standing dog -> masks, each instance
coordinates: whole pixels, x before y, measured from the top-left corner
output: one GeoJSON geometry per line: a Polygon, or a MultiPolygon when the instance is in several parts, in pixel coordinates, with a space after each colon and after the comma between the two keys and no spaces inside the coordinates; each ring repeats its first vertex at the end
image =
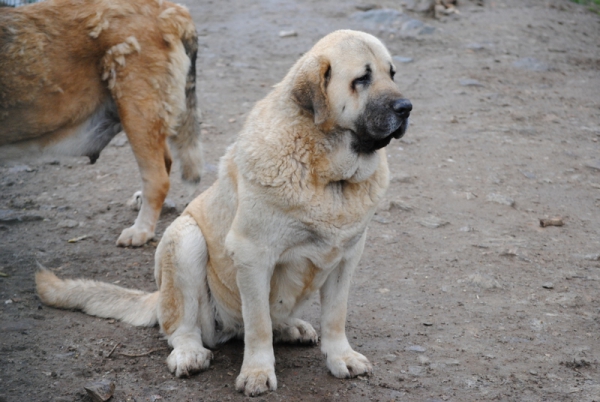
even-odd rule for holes
{"type": "Polygon", "coordinates": [[[20,157],[41,152],[51,152],[76,156],[88,156],[93,164],[100,152],[121,129],[125,130],[138,164],[143,182],[142,207],[133,226],[123,231],[117,241],[120,246],[141,246],[153,237],[157,220],[169,187],[169,175],[172,161],[167,141],[172,145],[181,162],[183,180],[197,183],[200,179],[202,160],[195,90],[195,64],[197,49],[197,36],[192,19],[185,7],[161,0],[50,0],[18,8],[0,8],[0,159],[20,157]]]}
{"type": "Polygon", "coordinates": [[[218,180],[190,204],[166,231],[157,249],[155,275],[160,291],[147,293],[89,280],[61,280],[46,269],[36,273],[37,290],[42,301],[50,306],[81,309],[91,315],[116,318],[135,325],[154,325],[157,321],[173,349],[167,360],[168,368],[179,377],[207,368],[212,355],[207,348],[243,332],[245,343],[243,364],[235,387],[249,396],[276,389],[272,340],[316,344],[318,335],[310,324],[298,318],[301,308],[314,292],[321,291],[321,347],[332,375],[344,378],[368,373],[373,369],[367,358],[352,349],[345,334],[346,308],[351,279],[363,251],[367,225],[389,184],[389,172],[384,147],[394,138],[400,138],[406,131],[412,105],[401,94],[393,80],[395,70],[389,53],[379,40],[368,34],[345,30],[332,33],[321,40],[293,66],[282,82],[252,110],[238,138],[221,160],[218,180]]]}

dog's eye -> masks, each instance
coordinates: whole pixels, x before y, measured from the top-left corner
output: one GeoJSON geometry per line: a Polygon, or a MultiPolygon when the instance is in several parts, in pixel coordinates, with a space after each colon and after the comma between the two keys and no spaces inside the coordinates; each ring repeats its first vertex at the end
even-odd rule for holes
{"type": "Polygon", "coordinates": [[[371,79],[370,73],[368,73],[356,79],[352,82],[352,89],[355,89],[357,85],[360,85],[365,86],[369,84],[371,79]]]}
{"type": "Polygon", "coordinates": [[[391,67],[390,70],[390,75],[392,80],[394,80],[394,78],[396,73],[391,67]]]}

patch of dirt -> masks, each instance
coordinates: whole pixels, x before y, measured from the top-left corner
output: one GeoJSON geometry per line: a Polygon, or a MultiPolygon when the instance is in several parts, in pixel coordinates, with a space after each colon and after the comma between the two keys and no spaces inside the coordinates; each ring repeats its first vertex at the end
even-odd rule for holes
{"type": "MultiPolygon", "coordinates": [[[[386,201],[370,226],[368,242],[349,298],[348,335],[354,347],[369,358],[376,369],[371,377],[340,380],[329,375],[318,347],[278,345],[275,349],[279,390],[256,399],[262,401],[471,401],[475,400],[600,401],[600,145],[600,16],[566,0],[535,1],[531,0],[461,1],[458,13],[436,20],[405,9],[405,14],[427,26],[376,25],[357,15],[359,3],[324,0],[235,0],[187,2],[200,32],[198,95],[204,118],[203,133],[208,166],[199,190],[183,187],[176,168],[170,196],[180,212],[191,198],[214,182],[218,159],[234,139],[253,103],[264,96],[300,55],[322,36],[337,28],[364,29],[380,37],[398,59],[397,81],[414,106],[408,135],[387,147],[393,177],[386,201]],[[563,217],[564,226],[540,227],[540,218],[563,217]],[[279,37],[280,31],[296,30],[297,36],[279,37]]],[[[242,363],[243,344],[235,341],[219,347],[209,370],[188,379],[176,379],[166,369],[167,346],[156,328],[137,328],[121,323],[42,306],[35,294],[33,278],[37,260],[65,277],[83,276],[153,291],[153,258],[156,242],[138,249],[118,249],[114,244],[120,231],[133,222],[137,213],[124,205],[141,183],[131,151],[121,137],[105,150],[95,166],[82,159],[19,162],[0,165],[0,209],[17,211],[22,220],[5,218],[0,225],[0,401],[89,401],[84,384],[104,379],[115,381],[114,401],[215,401],[247,399],[232,387],[242,363]]],[[[304,316],[318,328],[319,305],[316,297],[304,316]]],[[[158,237],[177,214],[172,212],[161,216],[158,237]]],[[[378,7],[399,9],[401,2],[380,0],[378,7]]]]}

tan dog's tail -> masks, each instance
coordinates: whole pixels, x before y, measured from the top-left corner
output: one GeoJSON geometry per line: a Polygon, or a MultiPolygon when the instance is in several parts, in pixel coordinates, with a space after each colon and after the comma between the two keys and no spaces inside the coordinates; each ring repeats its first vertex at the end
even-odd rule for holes
{"type": "Polygon", "coordinates": [[[186,99],[186,110],[180,118],[176,136],[169,137],[170,143],[173,147],[181,163],[182,179],[188,182],[194,183],[198,183],[201,178],[203,167],[203,154],[200,136],[200,118],[197,104],[196,87],[196,62],[198,47],[198,37],[193,23],[188,25],[182,34],[181,38],[186,54],[190,61],[190,66],[187,73],[185,93],[186,99]]]}
{"type": "Polygon", "coordinates": [[[40,264],[40,269],[35,273],[36,285],[38,294],[43,303],[54,307],[66,309],[78,309],[88,314],[100,317],[117,319],[136,326],[152,326],[157,324],[157,310],[159,295],[159,291],[152,293],[127,289],[114,285],[97,281],[80,279],[74,280],[61,280],[49,270],[44,268],[40,264]]]}

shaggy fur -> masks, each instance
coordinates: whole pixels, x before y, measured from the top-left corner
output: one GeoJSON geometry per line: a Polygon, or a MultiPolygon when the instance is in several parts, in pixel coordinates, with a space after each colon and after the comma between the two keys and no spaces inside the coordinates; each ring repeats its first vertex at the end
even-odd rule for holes
{"type": "Polygon", "coordinates": [[[162,0],[50,0],[16,9],[0,7],[0,159],[17,158],[46,152],[88,157],[93,164],[102,150],[121,129],[125,130],[138,164],[143,182],[142,206],[134,225],[123,231],[117,242],[121,246],[141,246],[154,236],[155,225],[168,190],[171,161],[167,140],[181,161],[183,179],[197,183],[200,179],[202,160],[195,89],[195,62],[197,50],[197,36],[192,19],[184,7],[162,0]]]}
{"type": "Polygon", "coordinates": [[[327,36],[295,64],[280,84],[251,111],[239,137],[221,160],[218,180],[194,201],[166,231],[158,247],[155,260],[155,275],[159,290],[151,295],[89,280],[60,280],[48,270],[39,271],[36,277],[38,293],[45,304],[63,308],[77,308],[101,317],[115,317],[137,325],[159,324],[173,350],[167,360],[168,367],[179,377],[207,368],[211,358],[210,346],[243,333],[245,343],[244,360],[235,387],[249,396],[276,389],[273,340],[316,344],[319,336],[310,324],[298,318],[302,307],[314,292],[320,291],[321,309],[321,347],[331,373],[340,378],[368,374],[373,369],[366,357],[352,349],[345,334],[346,306],[352,275],[358,264],[365,243],[367,226],[390,181],[384,145],[404,134],[411,106],[402,96],[392,78],[394,71],[391,57],[383,45],[371,35],[353,31],[337,31],[327,36]]]}

